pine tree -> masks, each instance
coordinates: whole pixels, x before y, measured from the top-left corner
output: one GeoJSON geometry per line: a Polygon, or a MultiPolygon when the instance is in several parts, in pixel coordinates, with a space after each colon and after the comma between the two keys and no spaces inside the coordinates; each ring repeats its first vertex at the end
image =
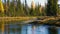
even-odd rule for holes
{"type": "Polygon", "coordinates": [[[60,16],[60,4],[58,4],[58,16],[60,16]]]}
{"type": "Polygon", "coordinates": [[[7,9],[5,13],[7,17],[9,15],[10,9],[9,11],[10,7],[9,9],[10,4],[10,0],[7,0],[6,3],[6,7],[7,9]]]}
{"type": "Polygon", "coordinates": [[[10,0],[7,0],[7,4],[9,8],[10,5],[10,0]]]}
{"type": "Polygon", "coordinates": [[[9,16],[15,16],[15,3],[14,5],[15,0],[11,0],[13,1],[11,2],[10,3],[9,11],[10,10],[9,12],[9,16]]]}
{"type": "Polygon", "coordinates": [[[40,6],[38,2],[38,16],[40,16],[40,10],[41,4],[40,6]]]}
{"type": "Polygon", "coordinates": [[[23,6],[21,2],[21,0],[17,0],[17,8],[16,6],[17,10],[17,15],[20,16],[24,16],[23,6]]]}
{"type": "Polygon", "coordinates": [[[40,6],[38,2],[38,6],[36,6],[35,10],[36,16],[40,16],[40,8],[39,10],[40,6]]]}
{"type": "Polygon", "coordinates": [[[43,16],[43,13],[41,3],[39,6],[39,15],[42,16],[43,16]]]}
{"type": "Polygon", "coordinates": [[[30,15],[32,16],[36,16],[35,9],[31,8],[33,7],[31,5],[30,15]]]}
{"type": "Polygon", "coordinates": [[[25,13],[28,17],[29,13],[28,8],[27,1],[25,0],[25,13]]]}
{"type": "Polygon", "coordinates": [[[6,8],[7,4],[6,6],[6,0],[4,0],[4,8],[6,12],[6,8]]]}
{"type": "Polygon", "coordinates": [[[57,14],[57,1],[59,0],[48,0],[47,9],[46,14],[47,12],[47,16],[56,16],[57,14]]]}
{"type": "Polygon", "coordinates": [[[33,0],[31,4],[31,8],[30,15],[32,16],[36,16],[36,13],[35,8],[36,8],[34,3],[33,0]]]}
{"type": "Polygon", "coordinates": [[[44,11],[44,16],[46,16],[47,6],[46,2],[45,5],[45,9],[44,7],[45,13],[44,11]]]}

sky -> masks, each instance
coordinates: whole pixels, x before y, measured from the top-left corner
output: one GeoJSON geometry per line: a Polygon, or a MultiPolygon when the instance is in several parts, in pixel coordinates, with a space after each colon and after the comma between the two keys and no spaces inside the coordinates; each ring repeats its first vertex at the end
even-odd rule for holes
{"type": "MultiPolygon", "coordinates": [[[[34,0],[34,3],[36,4],[40,3],[38,4],[41,4],[43,7],[46,2],[47,4],[47,0],[34,0]]],[[[28,6],[32,6],[31,5],[32,0],[27,0],[28,6]]],[[[25,0],[21,0],[22,4],[24,1],[25,0]]]]}
{"type": "MultiPolygon", "coordinates": [[[[35,4],[39,4],[38,3],[42,5],[43,6],[45,6],[45,3],[47,3],[47,0],[34,0],[35,4]]],[[[28,6],[32,6],[31,5],[32,0],[27,0],[27,1],[28,6]]],[[[23,4],[25,0],[21,0],[21,1],[23,4]]],[[[60,4],[60,0],[58,0],[58,4],[60,4]]]]}
{"type": "MultiPolygon", "coordinates": [[[[47,3],[47,0],[34,0],[35,4],[39,4],[38,3],[42,5],[43,6],[45,6],[45,3],[47,3]]],[[[32,0],[27,0],[27,1],[28,6],[32,6],[31,5],[32,0]]],[[[24,1],[25,0],[21,0],[22,4],[24,1]]],[[[58,4],[60,4],[60,0],[58,2],[58,4]]]]}

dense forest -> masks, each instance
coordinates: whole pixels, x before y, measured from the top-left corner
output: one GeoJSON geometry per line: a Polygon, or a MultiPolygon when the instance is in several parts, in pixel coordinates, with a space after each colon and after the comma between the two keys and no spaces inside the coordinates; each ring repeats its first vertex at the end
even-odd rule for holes
{"type": "Polygon", "coordinates": [[[3,16],[3,13],[5,17],[6,16],[11,16],[9,17],[18,16],[57,16],[58,13],[59,15],[59,8],[57,2],[59,1],[55,0],[57,1],[51,0],[53,1],[48,0],[48,2],[49,3],[45,4],[45,7],[41,6],[38,2],[38,5],[35,5],[35,8],[33,8],[33,3],[32,1],[31,6],[30,8],[27,4],[27,1],[25,0],[25,2],[23,3],[21,3],[21,0],[11,0],[13,1],[7,0],[8,1],[4,0],[5,1],[1,3],[3,3],[4,12],[5,13],[0,12],[0,16],[3,16]]]}

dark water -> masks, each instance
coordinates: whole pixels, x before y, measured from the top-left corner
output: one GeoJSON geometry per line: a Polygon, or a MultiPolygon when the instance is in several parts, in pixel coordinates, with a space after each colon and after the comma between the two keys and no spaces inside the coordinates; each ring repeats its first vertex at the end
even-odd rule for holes
{"type": "MultiPolygon", "coordinates": [[[[5,25],[5,30],[4,34],[50,34],[55,34],[55,33],[60,34],[60,27],[54,28],[54,25],[52,28],[55,32],[52,31],[50,32],[50,30],[48,29],[52,27],[48,25],[30,25],[32,24],[25,25],[19,26],[21,25],[15,25],[17,24],[13,25],[12,24],[10,25],[5,25]],[[56,30],[54,30],[54,29],[55,29],[56,30]],[[52,33],[51,32],[52,32],[54,33],[52,33]]],[[[1,34],[1,30],[0,33],[1,34]]]]}

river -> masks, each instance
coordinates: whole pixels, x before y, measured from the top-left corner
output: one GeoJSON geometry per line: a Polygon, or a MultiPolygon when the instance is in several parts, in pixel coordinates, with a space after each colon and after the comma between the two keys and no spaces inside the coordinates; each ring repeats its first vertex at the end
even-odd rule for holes
{"type": "MultiPolygon", "coordinates": [[[[20,26],[22,25],[16,24],[8,24],[10,25],[5,25],[5,29],[4,34],[60,34],[60,27],[53,26],[47,25],[41,25],[43,24],[40,25],[36,24],[38,25],[27,24],[20,26]]],[[[1,30],[0,33],[1,34],[1,30]]]]}

